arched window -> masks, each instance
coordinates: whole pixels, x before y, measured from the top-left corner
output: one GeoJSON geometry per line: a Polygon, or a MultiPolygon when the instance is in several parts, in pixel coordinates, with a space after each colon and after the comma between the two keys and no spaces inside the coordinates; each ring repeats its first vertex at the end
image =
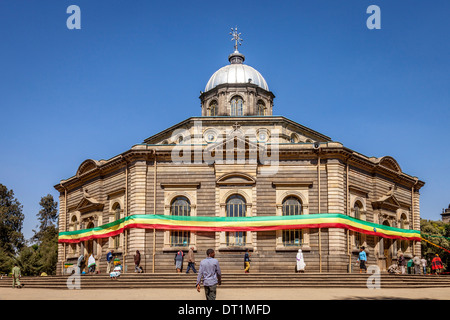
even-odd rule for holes
{"type": "Polygon", "coordinates": [[[176,198],[172,201],[171,208],[171,215],[180,216],[190,216],[190,212],[191,208],[189,200],[185,197],[181,196],[176,198]]]}
{"type": "MultiPolygon", "coordinates": [[[[191,212],[191,205],[189,201],[186,197],[180,196],[172,200],[170,214],[176,216],[190,216],[191,212]]],[[[170,232],[170,246],[189,246],[190,240],[190,232],[182,230],[175,230],[170,232]]]]}
{"type": "MultiPolygon", "coordinates": [[[[282,204],[282,216],[298,215],[302,215],[302,205],[300,200],[296,197],[292,196],[285,198],[282,204]]],[[[302,240],[303,236],[301,229],[290,229],[286,230],[283,230],[282,237],[282,241],[284,246],[298,246],[302,244],[302,240]]]]}
{"type": "Polygon", "coordinates": [[[356,202],[354,205],[354,217],[357,219],[361,219],[361,206],[359,202],[356,202]]]}
{"type": "Polygon", "coordinates": [[[208,116],[217,116],[217,103],[215,100],[211,102],[208,109],[208,116]]]}
{"type": "Polygon", "coordinates": [[[230,115],[233,116],[243,116],[243,101],[241,97],[237,96],[231,100],[231,110],[230,115]]]}
{"type": "Polygon", "coordinates": [[[118,204],[116,204],[114,208],[114,220],[116,221],[120,219],[121,209],[120,205],[118,204]]]}
{"type": "Polygon", "coordinates": [[[266,108],[264,102],[261,100],[259,100],[257,104],[257,115],[261,116],[265,116],[266,114],[266,108]]]}
{"type": "Polygon", "coordinates": [[[73,215],[71,219],[70,227],[70,231],[74,231],[78,230],[78,223],[77,216],[75,215],[73,215]]]}
{"type": "MultiPolygon", "coordinates": [[[[226,217],[246,217],[246,203],[245,199],[241,196],[236,194],[231,196],[227,199],[226,206],[226,217]]],[[[226,236],[227,246],[245,246],[246,242],[246,231],[239,231],[237,232],[226,232],[226,236]]]]}
{"type": "Polygon", "coordinates": [[[292,133],[290,137],[290,142],[293,143],[298,143],[299,141],[298,136],[294,133],[292,133]]]}
{"type": "MultiPolygon", "coordinates": [[[[117,204],[113,207],[114,217],[114,221],[116,221],[120,219],[121,213],[121,208],[119,204],[117,204]]],[[[117,235],[113,237],[114,247],[116,249],[118,249],[120,245],[120,235],[117,235]]]]}
{"type": "MultiPolygon", "coordinates": [[[[356,248],[360,248],[363,244],[363,241],[362,234],[358,232],[354,232],[354,245],[356,248]]],[[[361,219],[361,215],[362,207],[361,203],[358,201],[354,203],[354,218],[359,219],[361,219]]]]}

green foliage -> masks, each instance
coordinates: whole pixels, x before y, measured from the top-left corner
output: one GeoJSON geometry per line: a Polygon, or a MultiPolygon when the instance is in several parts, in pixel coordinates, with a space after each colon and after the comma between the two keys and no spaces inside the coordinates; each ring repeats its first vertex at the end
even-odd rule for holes
{"type": "MultiPolygon", "coordinates": [[[[436,221],[421,219],[421,231],[423,238],[433,243],[450,251],[450,224],[447,224],[442,221],[436,221]]],[[[422,251],[422,255],[426,257],[430,262],[433,257],[437,254],[439,255],[443,263],[445,268],[450,267],[450,253],[444,250],[432,245],[425,241],[422,241],[421,244],[422,251]]]]}
{"type": "Polygon", "coordinates": [[[15,262],[17,263],[21,270],[21,274],[24,276],[38,275],[41,268],[39,261],[39,254],[37,246],[31,246],[29,247],[24,247],[20,252],[19,256],[17,257],[15,262]]]}
{"type": "Polygon", "coordinates": [[[58,238],[58,228],[56,222],[58,217],[57,206],[57,202],[55,202],[52,195],[49,194],[41,199],[40,203],[41,209],[37,215],[38,219],[40,223],[38,231],[33,230],[35,234],[32,238],[35,242],[36,249],[32,255],[28,256],[30,262],[27,266],[29,272],[34,272],[33,274],[37,275],[43,272],[51,275],[56,273],[57,256],[58,250],[57,244],[58,238]]]}
{"type": "Polygon", "coordinates": [[[0,274],[8,274],[10,273],[13,266],[14,260],[12,255],[8,253],[2,248],[0,248],[0,274]]]}
{"type": "Polygon", "coordinates": [[[0,183],[0,248],[8,255],[14,255],[25,245],[25,241],[22,232],[24,218],[24,214],[22,212],[22,206],[18,200],[14,196],[14,192],[0,183]]]}
{"type": "Polygon", "coordinates": [[[32,240],[40,242],[46,237],[47,237],[46,232],[50,232],[52,234],[56,226],[56,222],[58,217],[57,202],[55,202],[52,195],[48,194],[47,196],[41,198],[40,203],[41,209],[37,215],[38,219],[40,223],[38,231],[33,230],[34,234],[32,240]]]}

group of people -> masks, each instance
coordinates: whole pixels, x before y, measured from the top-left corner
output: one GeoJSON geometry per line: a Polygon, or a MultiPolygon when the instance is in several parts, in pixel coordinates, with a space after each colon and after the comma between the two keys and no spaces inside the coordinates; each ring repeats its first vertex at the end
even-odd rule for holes
{"type": "MultiPolygon", "coordinates": [[[[191,247],[186,255],[186,257],[188,264],[186,271],[188,274],[191,268],[195,274],[197,271],[195,268],[195,264],[194,247],[191,247]]],[[[183,268],[184,254],[183,250],[179,250],[176,254],[174,260],[177,273],[181,273],[183,268]]]]}
{"type": "MultiPolygon", "coordinates": [[[[81,254],[78,259],[77,262],[77,266],[76,270],[77,274],[85,274],[86,272],[84,270],[86,266],[86,263],[85,258],[83,254],[81,254]]],[[[96,262],[95,258],[93,254],[91,254],[88,259],[88,265],[87,263],[88,273],[95,273],[96,271],[96,262]]]]}
{"type": "MultiPolygon", "coordinates": [[[[195,266],[194,247],[191,247],[186,255],[186,257],[188,264],[187,268],[186,273],[189,273],[189,270],[192,269],[194,273],[197,273],[195,266]]],[[[184,258],[185,254],[181,249],[175,255],[174,262],[177,273],[181,273],[182,271],[184,258]]],[[[296,272],[304,272],[306,265],[304,259],[303,254],[301,249],[299,249],[296,258],[296,272]]],[[[251,263],[250,254],[250,250],[246,248],[244,256],[244,272],[249,274],[250,270],[250,261],[251,263]]]]}
{"type": "MultiPolygon", "coordinates": [[[[110,275],[110,279],[117,280],[123,270],[122,264],[119,259],[115,258],[114,254],[114,250],[110,250],[106,255],[107,267],[106,272],[110,275]]],[[[86,266],[85,258],[83,254],[81,254],[78,259],[76,272],[79,274],[83,274],[87,273],[84,270],[86,266]]],[[[88,267],[88,273],[96,273],[96,262],[95,258],[93,254],[91,254],[88,259],[87,269],[88,267]]],[[[142,267],[140,266],[141,258],[139,250],[136,250],[136,254],[134,256],[135,272],[139,273],[143,273],[142,267]]]]}
{"type": "MultiPolygon", "coordinates": [[[[427,274],[427,260],[423,257],[415,256],[412,258],[408,259],[404,257],[403,253],[400,253],[397,262],[399,264],[393,264],[388,268],[388,272],[393,273],[406,274],[427,274]]],[[[367,272],[367,255],[364,246],[362,246],[359,253],[358,260],[360,269],[360,273],[367,272]]],[[[436,254],[431,263],[431,272],[436,274],[440,274],[444,268],[442,261],[438,254],[436,254]]]]}
{"type": "Polygon", "coordinates": [[[195,274],[199,272],[195,269],[195,260],[194,247],[190,247],[187,254],[185,255],[183,251],[184,250],[179,250],[175,255],[174,262],[177,273],[182,273],[183,267],[183,262],[186,257],[188,264],[185,274],[186,273],[187,274],[192,268],[192,270],[195,274]]]}
{"type": "Polygon", "coordinates": [[[400,254],[397,261],[400,269],[400,273],[403,274],[427,274],[427,261],[424,257],[420,258],[418,256],[414,256],[413,258],[408,259],[404,257],[403,253],[400,253],[400,254]]]}
{"type": "MultiPolygon", "coordinates": [[[[401,252],[398,258],[398,265],[400,269],[399,273],[404,274],[427,274],[427,261],[424,257],[420,258],[417,255],[410,259],[405,258],[401,252]]],[[[442,261],[437,253],[431,261],[431,273],[440,274],[444,268],[442,261]]]]}

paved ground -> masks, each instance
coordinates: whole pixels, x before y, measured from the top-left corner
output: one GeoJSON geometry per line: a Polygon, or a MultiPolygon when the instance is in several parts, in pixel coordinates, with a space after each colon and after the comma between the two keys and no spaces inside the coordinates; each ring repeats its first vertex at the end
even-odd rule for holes
{"type": "MultiPolygon", "coordinates": [[[[391,300],[400,299],[404,300],[409,299],[432,300],[450,300],[450,288],[424,289],[339,289],[334,288],[328,289],[282,289],[278,288],[270,289],[248,289],[244,288],[240,289],[222,289],[218,287],[217,300],[330,300],[391,300]]],[[[37,289],[24,287],[23,289],[0,288],[0,300],[114,300],[118,299],[123,300],[205,300],[203,288],[199,294],[195,288],[191,289],[131,289],[109,290],[100,289],[96,290],[88,289],[72,290],[37,289]]]]}

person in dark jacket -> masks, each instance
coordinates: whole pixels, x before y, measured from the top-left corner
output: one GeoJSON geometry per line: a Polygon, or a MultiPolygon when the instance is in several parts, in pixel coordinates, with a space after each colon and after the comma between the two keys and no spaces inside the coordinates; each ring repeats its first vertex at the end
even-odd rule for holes
{"type": "Polygon", "coordinates": [[[245,273],[249,273],[250,267],[250,260],[251,262],[250,258],[249,249],[246,249],[246,251],[244,257],[244,264],[245,268],[244,271],[245,273]]]}
{"type": "Polygon", "coordinates": [[[177,273],[181,273],[182,272],[182,268],[183,264],[184,254],[182,250],[180,250],[176,253],[175,258],[175,264],[177,272],[177,273]]]}
{"type": "Polygon", "coordinates": [[[136,253],[134,257],[135,268],[135,272],[140,273],[144,272],[143,271],[141,267],[140,266],[141,258],[139,250],[136,250],[136,253]]]}
{"type": "Polygon", "coordinates": [[[194,251],[194,247],[190,247],[190,248],[187,255],[186,256],[188,264],[187,270],[186,273],[189,273],[189,270],[192,269],[194,273],[197,273],[197,271],[195,268],[195,262],[194,251]]]}
{"type": "Polygon", "coordinates": [[[404,274],[405,274],[405,269],[406,263],[405,256],[404,258],[403,253],[400,253],[400,255],[398,259],[398,265],[401,269],[401,273],[404,274]]]}

